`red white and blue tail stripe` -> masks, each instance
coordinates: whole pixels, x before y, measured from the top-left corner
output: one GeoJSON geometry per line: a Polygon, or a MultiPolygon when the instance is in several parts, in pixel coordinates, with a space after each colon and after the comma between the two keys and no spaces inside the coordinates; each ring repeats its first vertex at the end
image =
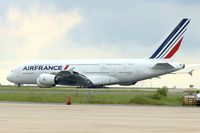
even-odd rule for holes
{"type": "Polygon", "coordinates": [[[184,34],[190,21],[190,19],[186,18],[182,19],[181,21],[175,28],[167,37],[161,44],[160,46],[153,54],[150,58],[151,59],[168,59],[170,58],[176,53],[180,46],[184,36],[184,34]]]}

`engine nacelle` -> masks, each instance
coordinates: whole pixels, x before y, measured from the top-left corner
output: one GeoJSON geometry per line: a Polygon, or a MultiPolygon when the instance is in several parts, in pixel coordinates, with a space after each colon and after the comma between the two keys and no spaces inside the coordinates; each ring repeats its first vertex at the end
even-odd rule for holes
{"type": "Polygon", "coordinates": [[[58,83],[58,79],[57,78],[55,75],[49,74],[43,73],[45,74],[41,74],[37,79],[37,83],[38,87],[45,88],[53,87],[58,83]]]}

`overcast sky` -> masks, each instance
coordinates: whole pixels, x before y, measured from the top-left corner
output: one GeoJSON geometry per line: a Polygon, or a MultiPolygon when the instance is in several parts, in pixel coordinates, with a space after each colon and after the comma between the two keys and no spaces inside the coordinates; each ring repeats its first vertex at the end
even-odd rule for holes
{"type": "MultiPolygon", "coordinates": [[[[40,59],[69,59],[112,58],[142,58],[149,57],[158,46],[158,43],[163,36],[184,17],[191,18],[191,22],[186,33],[181,47],[173,60],[186,63],[187,64],[200,64],[200,44],[199,46],[200,40],[200,19],[199,15],[200,11],[200,2],[196,0],[191,1],[183,0],[169,0],[165,1],[161,0],[100,0],[70,0],[0,0],[0,59],[1,63],[0,64],[0,82],[7,85],[6,76],[9,71],[18,64],[31,60],[40,59]]],[[[165,76],[161,79],[148,80],[137,85],[146,85],[161,86],[165,85],[170,86],[186,87],[193,83],[196,87],[200,87],[200,73],[197,69],[193,77],[186,75],[177,75],[165,76]]]]}

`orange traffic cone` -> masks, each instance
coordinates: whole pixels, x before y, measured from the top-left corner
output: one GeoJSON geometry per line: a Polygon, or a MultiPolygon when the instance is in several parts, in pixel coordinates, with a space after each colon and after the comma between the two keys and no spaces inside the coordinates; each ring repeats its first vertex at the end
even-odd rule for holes
{"type": "Polygon", "coordinates": [[[71,98],[68,96],[66,99],[66,105],[71,105],[71,98]]]}

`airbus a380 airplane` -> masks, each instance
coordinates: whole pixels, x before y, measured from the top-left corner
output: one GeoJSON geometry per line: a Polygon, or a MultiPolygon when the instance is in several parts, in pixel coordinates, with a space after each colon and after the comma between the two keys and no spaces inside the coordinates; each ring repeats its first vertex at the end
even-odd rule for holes
{"type": "Polygon", "coordinates": [[[106,85],[112,85],[116,84],[123,85],[132,85],[139,81],[171,73],[179,70],[184,69],[185,65],[181,63],[171,62],[166,59],[170,59],[176,52],[179,48],[183,39],[184,34],[191,19],[184,18],[175,28],[164,40],[156,51],[147,59],[104,59],[82,60],[51,60],[31,61],[18,66],[7,76],[8,81],[12,82],[19,85],[22,84],[36,84],[40,87],[52,87],[58,85],[65,85],[87,87],[102,87],[106,85]]]}

